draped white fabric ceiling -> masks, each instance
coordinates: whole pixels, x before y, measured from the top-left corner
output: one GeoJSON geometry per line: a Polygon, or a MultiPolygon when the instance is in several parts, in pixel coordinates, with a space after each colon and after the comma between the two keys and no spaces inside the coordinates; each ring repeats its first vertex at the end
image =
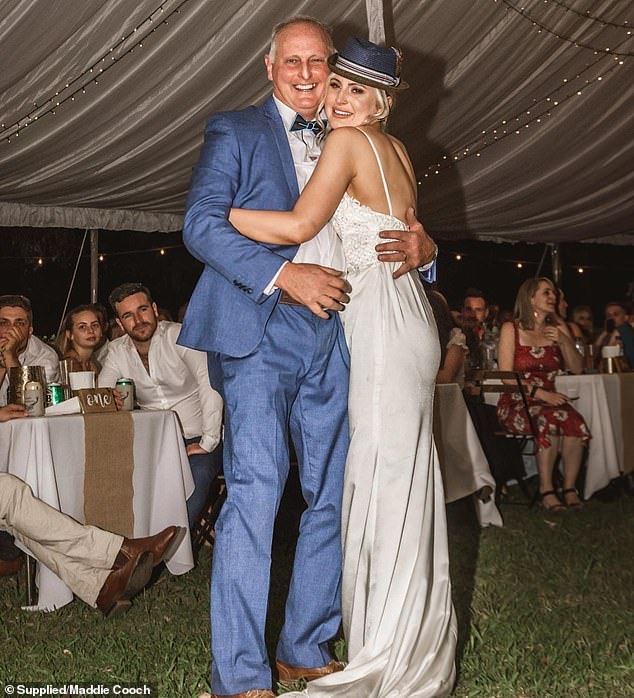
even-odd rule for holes
{"type": "MultiPolygon", "coordinates": [[[[400,97],[390,129],[407,143],[420,179],[420,217],[433,234],[441,238],[486,237],[546,241],[610,237],[621,242],[634,241],[634,70],[634,4],[623,0],[523,0],[466,0],[395,0],[385,3],[386,30],[405,51],[404,77],[412,87],[400,97]]],[[[269,90],[262,63],[272,25],[290,16],[287,0],[3,0],[0,11],[0,225],[179,231],[191,167],[195,163],[206,116],[214,110],[236,109],[264,99],[269,90]]],[[[333,25],[338,45],[350,34],[368,35],[365,0],[334,3],[330,0],[296,2],[291,12],[310,14],[333,25]]]]}

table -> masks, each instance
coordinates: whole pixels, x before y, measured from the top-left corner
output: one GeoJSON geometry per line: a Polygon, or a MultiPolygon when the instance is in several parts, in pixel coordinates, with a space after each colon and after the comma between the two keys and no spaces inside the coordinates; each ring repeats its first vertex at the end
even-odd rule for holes
{"type": "MultiPolygon", "coordinates": [[[[132,477],[133,491],[134,537],[154,535],[169,525],[184,526],[187,534],[167,564],[168,571],[177,576],[194,568],[185,499],[193,493],[194,485],[177,416],[173,411],[136,411],[131,412],[134,432],[133,454],[134,466],[132,477]]],[[[35,495],[50,505],[84,523],[84,421],[82,415],[64,415],[51,417],[18,419],[0,424],[0,472],[12,473],[29,484],[35,495]]],[[[55,574],[40,564],[38,568],[39,596],[37,605],[31,609],[52,610],[71,602],[73,594],[55,574]]]]}
{"type": "Polygon", "coordinates": [[[445,501],[449,503],[478,492],[483,486],[491,487],[492,496],[488,502],[483,502],[475,496],[476,512],[481,526],[503,526],[502,518],[496,505],[494,496],[496,487],[490,468],[465,403],[461,388],[458,384],[442,384],[436,386],[436,392],[434,410],[434,433],[445,490],[445,501]]]}
{"type": "MultiPolygon", "coordinates": [[[[557,377],[555,383],[557,390],[570,396],[579,396],[572,404],[584,418],[592,435],[589,442],[584,497],[588,498],[597,491],[607,486],[611,480],[632,471],[634,454],[625,446],[630,440],[622,420],[622,391],[627,390],[629,398],[634,390],[634,374],[591,374],[587,375],[563,375],[557,377]]],[[[628,423],[627,427],[631,430],[634,425],[628,423]]]]}

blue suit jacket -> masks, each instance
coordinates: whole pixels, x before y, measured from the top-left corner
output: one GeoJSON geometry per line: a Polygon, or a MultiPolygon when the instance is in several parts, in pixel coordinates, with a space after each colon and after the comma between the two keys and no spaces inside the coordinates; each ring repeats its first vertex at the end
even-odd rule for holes
{"type": "Polygon", "coordinates": [[[291,210],[299,195],[294,165],[284,126],[272,96],[261,107],[250,107],[241,111],[214,114],[208,121],[199,161],[194,170],[186,207],[183,235],[188,250],[205,265],[190,301],[179,340],[180,344],[201,350],[214,351],[237,357],[246,356],[258,346],[279,294],[265,295],[264,290],[284,261],[294,258],[297,246],[265,245],[244,238],[227,222],[230,207],[258,209],[291,210]]]}

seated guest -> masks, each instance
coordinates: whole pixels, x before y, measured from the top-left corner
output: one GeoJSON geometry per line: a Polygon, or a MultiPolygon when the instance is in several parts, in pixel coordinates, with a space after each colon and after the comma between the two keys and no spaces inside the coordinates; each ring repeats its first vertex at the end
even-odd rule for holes
{"type": "Polygon", "coordinates": [[[569,329],[576,347],[578,351],[583,358],[582,369],[592,369],[594,364],[592,341],[588,342],[582,329],[576,322],[567,319],[568,315],[568,304],[563,289],[555,285],[557,296],[557,303],[556,307],[558,316],[563,319],[569,329]]]}
{"type": "Polygon", "coordinates": [[[566,299],[564,290],[560,286],[555,286],[557,297],[556,311],[559,316],[567,325],[575,342],[579,342],[585,345],[585,341],[582,330],[578,324],[573,320],[568,320],[568,304],[566,299]]]}
{"type": "Polygon", "coordinates": [[[608,345],[612,346],[621,345],[623,349],[623,354],[626,358],[631,368],[634,368],[634,329],[629,323],[629,308],[625,302],[617,301],[611,301],[606,304],[604,312],[605,318],[605,323],[604,330],[600,333],[595,342],[596,355],[600,361],[602,347],[608,345]]]}
{"type": "Polygon", "coordinates": [[[460,328],[456,325],[446,300],[442,294],[437,291],[430,291],[427,286],[425,290],[433,312],[438,330],[441,354],[441,360],[436,380],[437,384],[452,383],[458,383],[462,389],[464,385],[465,363],[465,356],[469,351],[466,345],[465,335],[460,328]]]}
{"type": "Polygon", "coordinates": [[[56,345],[62,359],[71,360],[71,371],[93,371],[98,374],[102,367],[95,355],[95,348],[101,344],[102,336],[102,328],[100,316],[95,306],[91,304],[87,305],[81,305],[68,312],[63,321],[60,333],[57,338],[56,345]]]}
{"type": "Polygon", "coordinates": [[[1,295],[0,300],[0,405],[5,405],[7,401],[8,377],[8,369],[25,365],[42,366],[45,370],[47,382],[52,382],[57,380],[59,376],[59,359],[54,349],[33,335],[33,320],[31,303],[29,299],[21,295],[1,295]]]}
{"type": "Polygon", "coordinates": [[[209,384],[206,353],[180,346],[176,343],[181,327],[179,323],[158,320],[158,311],[149,291],[145,286],[135,283],[126,283],[114,289],[110,295],[109,300],[120,327],[125,333],[122,337],[111,341],[105,363],[99,376],[99,386],[114,387],[118,378],[127,377],[134,381],[136,397],[140,407],[144,409],[164,410],[173,409],[179,416],[186,441],[186,447],[196,489],[187,502],[190,527],[195,523],[206,501],[211,484],[221,468],[221,431],[223,403],[221,396],[209,384]]]}
{"type": "Polygon", "coordinates": [[[116,318],[114,318],[109,321],[109,328],[107,333],[110,341],[120,338],[126,334],[124,330],[119,325],[116,318]]]}
{"type": "Polygon", "coordinates": [[[481,357],[481,343],[484,338],[486,321],[488,316],[488,307],[483,292],[476,288],[468,288],[465,293],[459,320],[459,324],[462,328],[464,332],[469,353],[468,358],[469,368],[479,368],[482,362],[481,357]]]}
{"type": "Polygon", "coordinates": [[[580,328],[586,342],[586,343],[591,344],[594,339],[593,315],[592,310],[589,305],[580,305],[573,308],[572,315],[572,319],[580,328]]]}
{"type": "MultiPolygon", "coordinates": [[[[149,581],[154,567],[169,555],[178,542],[181,529],[171,526],[150,538],[128,539],[93,526],[81,524],[35,497],[27,484],[11,474],[0,473],[0,529],[9,532],[43,564],[59,576],[74,593],[89,605],[100,610],[107,619],[128,611],[132,597],[143,589],[149,581]]],[[[0,421],[23,415],[14,413],[17,406],[0,407],[0,421]]],[[[0,577],[15,572],[17,566],[0,559],[0,577]]]]}
{"type": "Polygon", "coordinates": [[[98,303],[94,305],[101,325],[101,339],[96,346],[94,350],[94,358],[102,367],[108,350],[109,342],[109,332],[110,326],[106,309],[102,304],[98,303]]]}
{"type": "MultiPolygon", "coordinates": [[[[572,407],[567,396],[555,390],[555,376],[559,370],[567,369],[575,373],[581,373],[583,362],[567,325],[556,313],[556,289],[549,279],[542,277],[525,281],[519,289],[514,308],[514,323],[504,323],[501,329],[498,356],[500,370],[521,372],[528,397],[530,417],[537,435],[537,461],[539,477],[539,496],[544,509],[560,512],[565,507],[578,507],[582,504],[575,486],[582,459],[584,442],[590,438],[590,433],[581,415],[572,407]],[[553,488],[553,469],[560,447],[563,463],[563,503],[553,488]]],[[[507,431],[520,434],[532,434],[531,426],[526,415],[521,395],[505,393],[499,399],[497,410],[498,419],[507,431]]]]}

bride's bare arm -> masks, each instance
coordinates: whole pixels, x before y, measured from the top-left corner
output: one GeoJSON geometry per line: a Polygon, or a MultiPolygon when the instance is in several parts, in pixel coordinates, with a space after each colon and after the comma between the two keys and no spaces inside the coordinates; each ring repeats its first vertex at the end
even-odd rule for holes
{"type": "Polygon", "coordinates": [[[356,175],[353,143],[357,135],[363,137],[351,128],[340,128],[330,133],[327,138],[316,168],[292,211],[285,212],[242,209],[231,208],[229,221],[243,235],[256,241],[275,244],[297,244],[313,238],[324,226],[332,216],[349,185],[356,175]]]}

